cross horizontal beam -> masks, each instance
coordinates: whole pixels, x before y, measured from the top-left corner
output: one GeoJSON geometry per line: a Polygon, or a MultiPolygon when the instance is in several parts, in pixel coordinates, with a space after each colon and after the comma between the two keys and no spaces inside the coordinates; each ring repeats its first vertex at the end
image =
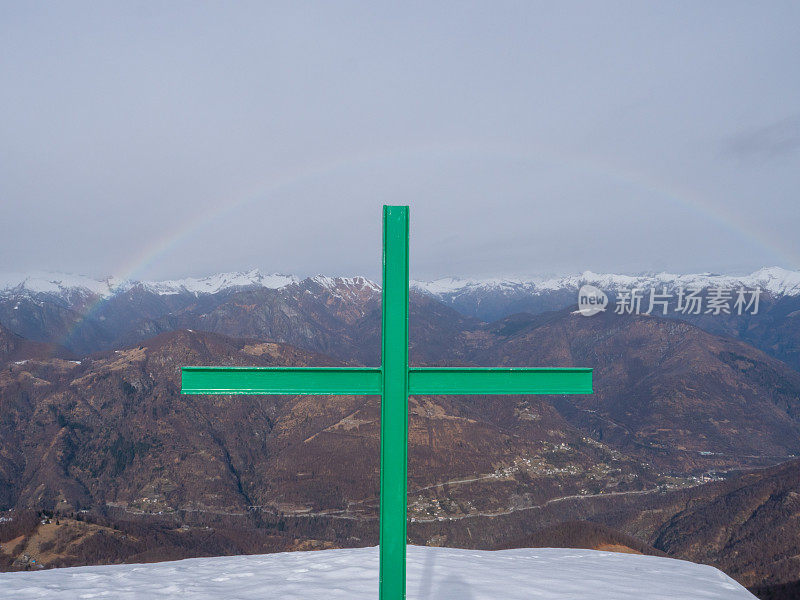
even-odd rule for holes
{"type": "MultiPolygon", "coordinates": [[[[379,367],[182,367],[182,394],[247,394],[378,395],[382,393],[381,387],[382,371],[379,367]]],[[[469,367],[411,367],[408,371],[408,393],[414,395],[444,395],[573,394],[592,394],[592,370],[587,368],[469,367]]]]}
{"type": "Polygon", "coordinates": [[[560,394],[592,394],[592,369],[586,368],[505,367],[410,367],[409,372],[409,395],[441,395],[445,394],[458,395],[560,394]]]}
{"type": "Polygon", "coordinates": [[[210,367],[193,366],[182,368],[182,394],[231,394],[342,395],[379,395],[381,391],[382,372],[381,368],[339,367],[210,367]]]}

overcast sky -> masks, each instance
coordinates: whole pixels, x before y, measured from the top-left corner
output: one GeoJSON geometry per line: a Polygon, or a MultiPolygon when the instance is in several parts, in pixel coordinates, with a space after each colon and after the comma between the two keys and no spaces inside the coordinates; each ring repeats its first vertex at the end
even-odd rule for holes
{"type": "Polygon", "coordinates": [[[800,270],[800,2],[429,2],[416,3],[0,2],[0,271],[50,270],[151,280],[257,267],[266,272],[380,275],[380,204],[411,204],[412,223],[411,277],[530,275],[579,272],[706,271],[740,273],[774,265],[800,270]]]}

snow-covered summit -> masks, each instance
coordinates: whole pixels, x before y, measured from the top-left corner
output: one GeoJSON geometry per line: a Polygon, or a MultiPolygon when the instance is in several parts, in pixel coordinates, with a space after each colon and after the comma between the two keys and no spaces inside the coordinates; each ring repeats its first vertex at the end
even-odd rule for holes
{"type": "Polygon", "coordinates": [[[195,294],[214,294],[225,290],[237,288],[256,288],[279,289],[305,281],[310,282],[332,291],[341,290],[351,293],[380,291],[380,285],[362,276],[348,277],[334,277],[319,275],[304,280],[295,275],[277,274],[264,274],[256,268],[245,272],[227,272],[196,278],[190,277],[172,280],[154,281],[141,281],[110,278],[99,280],[84,276],[42,272],[29,274],[13,273],[0,274],[0,295],[30,294],[47,294],[61,297],[90,296],[107,297],[136,288],[158,295],[195,294]]]}
{"type": "Polygon", "coordinates": [[[380,285],[366,278],[360,276],[350,277],[333,277],[321,275],[317,275],[309,279],[321,286],[331,290],[342,286],[347,289],[354,290],[363,290],[380,291],[380,285]]]}
{"type": "Polygon", "coordinates": [[[139,282],[139,285],[151,292],[161,295],[168,295],[186,292],[196,294],[213,294],[226,289],[240,287],[260,287],[272,289],[278,289],[299,281],[299,278],[293,275],[271,274],[267,275],[263,274],[256,268],[246,272],[221,273],[200,278],[186,278],[175,280],[139,282]]]}
{"type": "MultiPolygon", "coordinates": [[[[745,276],[721,275],[708,273],[686,274],[663,273],[639,275],[603,274],[588,271],[578,274],[555,277],[465,279],[450,277],[429,281],[412,281],[411,288],[443,299],[478,293],[539,295],[559,291],[574,291],[587,282],[608,291],[633,288],[665,287],[740,287],[753,288],[758,287],[774,296],[800,295],[800,272],[774,267],[761,269],[745,276]]],[[[299,276],[261,273],[257,268],[249,271],[221,273],[204,277],[157,281],[120,280],[111,277],[99,280],[84,276],[45,272],[27,273],[0,273],[0,295],[43,293],[65,297],[76,295],[106,297],[138,287],[158,295],[191,294],[214,294],[227,289],[253,287],[280,289],[303,281],[299,276]]],[[[318,275],[307,279],[327,289],[371,290],[380,291],[380,284],[363,277],[333,277],[318,275]]]]}
{"type": "Polygon", "coordinates": [[[0,274],[0,294],[28,293],[33,294],[41,293],[62,296],[69,296],[76,293],[106,297],[138,287],[155,294],[164,295],[171,295],[183,293],[200,294],[214,294],[226,289],[241,287],[259,287],[277,289],[299,282],[300,278],[293,275],[273,274],[263,274],[257,268],[246,272],[237,272],[221,273],[199,278],[190,277],[176,280],[149,281],[122,280],[111,277],[99,280],[84,276],[42,272],[27,274],[14,273],[0,274]]]}
{"type": "MultiPolygon", "coordinates": [[[[755,597],[733,580],[713,567],[668,558],[573,549],[521,549],[498,551],[481,551],[410,546],[408,550],[407,596],[409,600],[601,600],[751,600],[755,597]]],[[[192,559],[161,563],[69,568],[35,572],[0,573],[0,589],[11,598],[18,600],[49,598],[64,600],[91,598],[187,600],[206,600],[279,598],[283,600],[374,600],[377,596],[378,548],[351,549],[192,559]]]]}
{"type": "Polygon", "coordinates": [[[663,273],[636,275],[604,274],[587,271],[580,274],[552,277],[470,279],[444,278],[431,281],[414,281],[412,285],[415,289],[441,298],[473,293],[485,293],[514,294],[518,293],[539,294],[561,290],[574,291],[584,284],[591,284],[607,291],[636,288],[665,287],[733,288],[744,287],[750,289],[758,287],[775,296],[789,295],[793,296],[800,295],[800,271],[792,271],[777,267],[768,267],[743,276],[706,273],[687,274],[663,273]]]}
{"type": "Polygon", "coordinates": [[[109,278],[98,280],[85,276],[60,273],[40,272],[30,273],[0,273],[0,292],[19,292],[44,293],[58,295],[65,295],[79,290],[96,295],[110,295],[114,289],[113,280],[109,278]]]}

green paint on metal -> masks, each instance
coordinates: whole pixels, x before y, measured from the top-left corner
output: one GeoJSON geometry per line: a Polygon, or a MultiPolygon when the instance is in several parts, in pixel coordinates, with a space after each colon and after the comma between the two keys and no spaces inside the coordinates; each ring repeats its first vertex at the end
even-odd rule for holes
{"type": "Polygon", "coordinates": [[[381,434],[380,553],[379,598],[385,600],[405,598],[406,582],[408,402],[408,363],[409,251],[408,247],[409,229],[409,212],[406,206],[385,206],[383,213],[383,279],[382,302],[382,352],[383,386],[381,405],[381,434]]]}
{"type": "Polygon", "coordinates": [[[408,394],[440,395],[445,394],[592,394],[592,370],[587,368],[467,367],[408,367],[409,252],[409,208],[405,206],[383,206],[383,221],[382,366],[378,368],[328,367],[293,368],[273,367],[182,367],[182,394],[268,394],[381,395],[380,520],[380,563],[379,590],[381,600],[404,600],[406,587],[408,407],[408,394]]]}
{"type": "Polygon", "coordinates": [[[493,394],[592,394],[592,370],[587,368],[530,368],[514,367],[480,368],[471,367],[423,368],[412,367],[409,372],[409,394],[414,395],[456,394],[458,395],[493,394]]]}
{"type": "Polygon", "coordinates": [[[379,395],[382,390],[381,368],[334,368],[320,367],[298,368],[270,367],[183,367],[182,372],[182,394],[272,394],[379,395]]]}
{"type": "MultiPolygon", "coordinates": [[[[381,395],[383,391],[382,368],[347,367],[183,367],[182,394],[221,394],[362,395],[381,395]]],[[[462,367],[409,367],[408,372],[408,395],[545,394],[592,394],[592,370],[584,368],[462,367]]]]}

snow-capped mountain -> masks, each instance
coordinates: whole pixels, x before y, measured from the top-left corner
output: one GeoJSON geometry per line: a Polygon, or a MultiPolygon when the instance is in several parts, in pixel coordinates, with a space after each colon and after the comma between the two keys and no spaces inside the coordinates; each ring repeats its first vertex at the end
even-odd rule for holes
{"type": "Polygon", "coordinates": [[[66,297],[77,292],[106,297],[127,291],[138,286],[147,291],[160,295],[172,295],[181,293],[200,294],[213,294],[229,288],[258,287],[277,289],[300,281],[296,276],[277,274],[264,275],[257,268],[246,272],[221,273],[199,278],[186,278],[174,280],[148,281],[121,280],[111,277],[99,280],[84,276],[59,273],[38,272],[29,274],[9,273],[0,275],[0,292],[7,295],[15,293],[46,294],[66,297]]]}
{"type": "MultiPolygon", "coordinates": [[[[587,550],[545,548],[485,551],[409,546],[408,552],[407,598],[421,600],[521,600],[535,597],[544,600],[694,600],[698,598],[734,600],[756,598],[731,578],[713,567],[669,558],[587,550]]],[[[91,597],[112,597],[120,600],[157,597],[166,600],[208,600],[224,598],[252,599],[271,598],[306,600],[372,600],[378,596],[378,548],[348,549],[191,559],[159,563],[68,568],[34,572],[0,573],[0,585],[9,596],[19,600],[50,597],[68,600],[91,597]]]]}
{"type": "Polygon", "coordinates": [[[515,312],[530,312],[535,313],[563,308],[576,302],[578,288],[585,284],[590,284],[612,294],[621,290],[639,289],[674,290],[680,287],[705,289],[720,288],[732,290],[743,288],[752,290],[758,288],[775,298],[787,296],[800,296],[800,271],[791,271],[777,267],[763,268],[748,275],[741,276],[706,273],[688,274],[661,273],[637,275],[603,274],[587,271],[581,274],[547,278],[469,279],[444,278],[428,282],[413,282],[413,289],[431,296],[465,314],[487,320],[494,320],[515,312]]]}
{"type": "MultiPolygon", "coordinates": [[[[333,310],[351,324],[370,309],[369,303],[380,299],[380,284],[363,277],[332,277],[321,275],[302,279],[296,275],[267,274],[255,269],[244,272],[221,273],[204,277],[157,281],[135,281],[110,278],[99,280],[81,276],[46,273],[0,275],[0,323],[21,336],[38,341],[59,343],[82,352],[106,348],[181,327],[219,330],[230,334],[266,335],[263,325],[274,320],[275,315],[323,314],[333,310]],[[260,324],[256,328],[243,330],[237,323],[254,319],[260,324]],[[225,304],[233,294],[247,294],[247,301],[225,304]],[[284,305],[277,313],[267,306],[274,302],[284,305]],[[306,305],[314,299],[320,304],[313,309],[306,305]],[[256,313],[243,307],[259,307],[256,313]]],[[[467,279],[446,278],[425,282],[412,280],[411,287],[416,294],[429,297],[466,316],[490,322],[518,313],[537,314],[565,309],[576,304],[579,286],[592,283],[613,297],[621,290],[653,288],[673,292],[677,288],[762,289],[761,313],[778,306],[778,319],[793,331],[797,330],[793,317],[800,308],[800,272],[773,267],[761,269],[747,276],[663,273],[642,275],[601,274],[592,272],[548,278],[467,279]]],[[[723,318],[700,325],[715,333],[731,334],[732,330],[723,318]]],[[[767,336],[777,348],[796,347],[782,338],[778,341],[767,336]]],[[[763,340],[757,342],[762,349],[770,346],[763,340]]]]}
{"type": "Polygon", "coordinates": [[[0,294],[6,295],[21,294],[45,294],[66,297],[76,293],[104,296],[111,294],[114,287],[113,279],[98,280],[85,276],[60,273],[34,272],[32,273],[0,273],[0,294]]]}
{"type": "MultiPolygon", "coordinates": [[[[587,271],[582,273],[557,277],[505,278],[476,279],[447,277],[429,281],[412,281],[411,288],[450,302],[458,296],[480,293],[512,295],[521,293],[539,295],[561,291],[574,291],[587,282],[609,291],[634,288],[715,287],[733,287],[759,288],[775,296],[800,295],[800,272],[771,266],[743,276],[713,274],[709,273],[689,274],[660,273],[639,275],[604,274],[587,271]]],[[[42,272],[0,274],[0,293],[7,295],[17,293],[37,293],[65,296],[78,292],[106,297],[138,287],[157,295],[192,294],[213,294],[232,288],[257,288],[280,289],[299,282],[303,279],[295,275],[277,274],[264,274],[256,268],[249,271],[220,273],[198,278],[189,277],[175,280],[149,281],[122,280],[111,277],[99,280],[80,275],[42,272]]],[[[328,289],[343,283],[347,285],[368,286],[379,291],[379,284],[363,277],[332,277],[318,275],[308,279],[328,289]]]]}
{"type": "Polygon", "coordinates": [[[609,291],[636,288],[662,287],[711,288],[715,287],[732,288],[736,287],[759,288],[774,295],[800,295],[800,271],[791,271],[777,267],[763,268],[748,275],[740,276],[707,273],[693,274],[681,274],[665,273],[635,275],[603,274],[586,271],[581,274],[550,278],[465,279],[451,278],[444,278],[426,282],[417,281],[412,285],[417,289],[438,297],[451,297],[480,290],[484,292],[515,293],[521,290],[531,293],[540,294],[562,290],[577,290],[582,284],[591,284],[609,291]]]}
{"type": "Polygon", "coordinates": [[[171,295],[180,293],[203,294],[213,294],[227,289],[234,288],[261,287],[271,289],[278,289],[301,281],[298,277],[292,275],[272,274],[262,274],[257,268],[246,272],[236,272],[216,274],[200,278],[186,278],[175,280],[134,282],[128,281],[115,289],[127,289],[139,285],[146,290],[161,295],[171,295]]]}
{"type": "Polygon", "coordinates": [[[319,275],[303,279],[295,275],[265,274],[256,269],[248,271],[220,273],[198,278],[189,277],[175,280],[149,281],[122,280],[111,277],[99,280],[84,276],[59,273],[37,272],[27,274],[15,273],[0,274],[0,296],[44,294],[64,298],[94,296],[106,298],[137,288],[161,296],[184,294],[215,294],[226,290],[250,288],[281,289],[305,281],[331,290],[342,287],[349,288],[367,288],[377,291],[381,288],[377,283],[362,277],[332,277],[319,275]]]}

